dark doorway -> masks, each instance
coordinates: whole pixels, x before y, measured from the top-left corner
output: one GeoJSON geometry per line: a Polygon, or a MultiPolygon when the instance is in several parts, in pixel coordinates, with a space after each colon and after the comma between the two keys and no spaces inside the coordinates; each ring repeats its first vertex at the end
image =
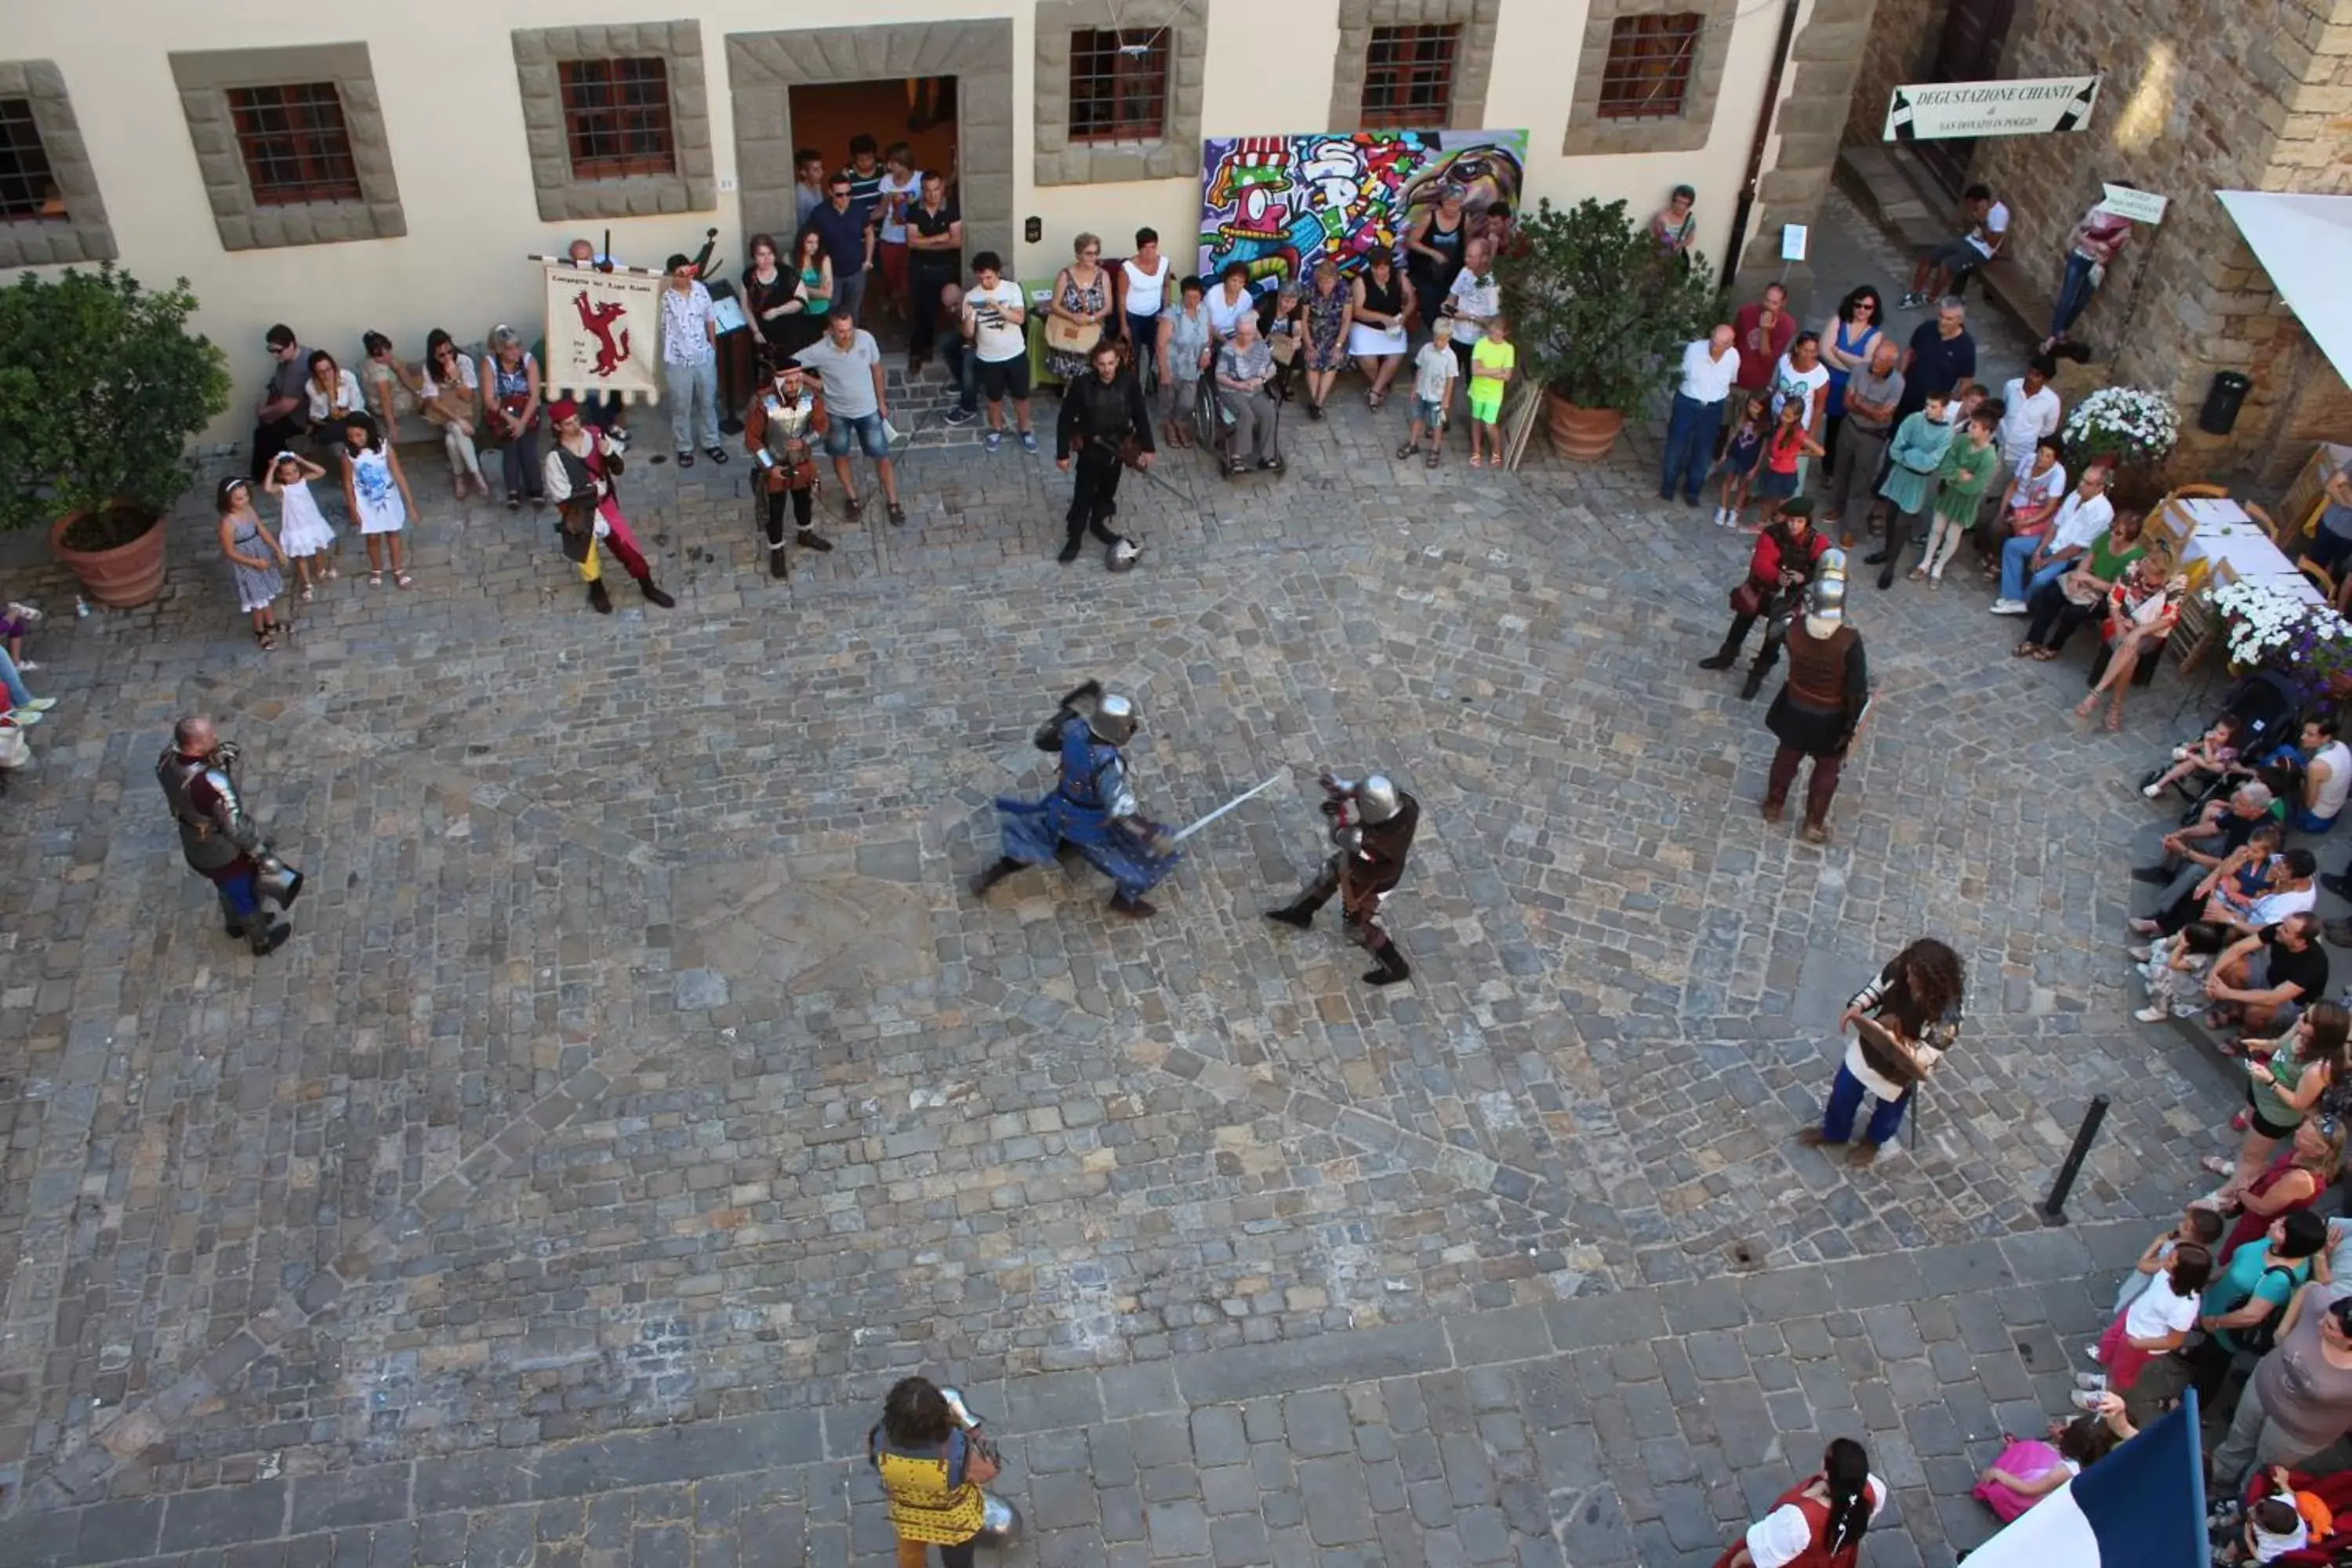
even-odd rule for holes
{"type": "MultiPolygon", "coordinates": [[[[908,145],[914,171],[944,174],[951,200],[958,184],[957,82],[954,77],[928,77],[801,85],[789,89],[788,109],[797,147],[821,153],[830,171],[849,167],[851,139],[862,135],[874,139],[879,155],[899,142],[908,145]]],[[[870,280],[861,322],[889,350],[904,347],[908,329],[905,278],[895,271],[886,256],[881,271],[870,280]]],[[[904,198],[910,205],[919,195],[919,187],[904,198]]]]}
{"type": "MultiPolygon", "coordinates": [[[[1950,0],[1943,33],[1925,80],[1933,84],[1993,79],[1998,74],[2000,55],[2016,10],[2016,0],[1950,0]]],[[[1974,139],[1947,138],[1918,142],[1916,150],[1946,185],[1957,193],[1966,183],[1975,143],[1974,139]]]]}

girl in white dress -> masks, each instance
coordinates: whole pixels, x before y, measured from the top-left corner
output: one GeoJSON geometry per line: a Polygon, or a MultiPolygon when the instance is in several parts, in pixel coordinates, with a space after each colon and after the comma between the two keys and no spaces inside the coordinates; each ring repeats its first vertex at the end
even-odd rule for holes
{"type": "Polygon", "coordinates": [[[281,508],[279,542],[285,555],[294,563],[301,584],[300,596],[306,602],[313,599],[312,556],[320,557],[320,574],[330,581],[339,575],[331,561],[335,534],[308,487],[310,480],[324,477],[323,467],[289,451],[278,454],[264,482],[266,491],[278,499],[281,508]]]}
{"type": "Polygon", "coordinates": [[[351,416],[344,423],[345,445],[342,479],[351,513],[362,530],[370,561],[370,586],[381,586],[386,568],[383,556],[388,544],[391,572],[398,587],[408,588],[414,580],[404,568],[402,530],[415,504],[394,448],[381,435],[373,417],[363,413],[351,416]]]}

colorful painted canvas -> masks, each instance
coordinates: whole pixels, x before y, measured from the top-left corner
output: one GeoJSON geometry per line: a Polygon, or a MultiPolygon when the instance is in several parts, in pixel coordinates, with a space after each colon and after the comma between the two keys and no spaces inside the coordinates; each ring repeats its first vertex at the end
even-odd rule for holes
{"type": "Polygon", "coordinates": [[[1327,256],[1351,273],[1373,249],[1399,250],[1409,229],[1450,189],[1459,192],[1474,213],[1499,200],[1519,207],[1528,132],[1522,131],[1374,131],[1208,140],[1204,144],[1201,272],[1209,279],[1235,258],[1250,266],[1254,286],[1262,289],[1305,277],[1327,256]]]}

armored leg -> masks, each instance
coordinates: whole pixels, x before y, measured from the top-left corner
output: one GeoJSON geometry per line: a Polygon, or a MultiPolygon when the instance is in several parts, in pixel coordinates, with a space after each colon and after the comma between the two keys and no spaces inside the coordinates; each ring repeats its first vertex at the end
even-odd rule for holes
{"type": "Polygon", "coordinates": [[[1301,929],[1309,928],[1315,912],[1339,889],[1339,858],[1335,856],[1328,858],[1316,879],[1286,907],[1266,911],[1266,918],[1301,929]]]}

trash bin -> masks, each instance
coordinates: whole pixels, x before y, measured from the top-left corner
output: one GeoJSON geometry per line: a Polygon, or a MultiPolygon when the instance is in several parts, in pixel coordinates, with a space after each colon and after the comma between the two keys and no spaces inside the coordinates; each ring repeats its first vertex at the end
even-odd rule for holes
{"type": "Polygon", "coordinates": [[[2198,419],[2199,428],[2207,433],[2224,437],[2231,433],[2252,384],[2251,377],[2234,371],[2216,372],[2198,419]]]}

